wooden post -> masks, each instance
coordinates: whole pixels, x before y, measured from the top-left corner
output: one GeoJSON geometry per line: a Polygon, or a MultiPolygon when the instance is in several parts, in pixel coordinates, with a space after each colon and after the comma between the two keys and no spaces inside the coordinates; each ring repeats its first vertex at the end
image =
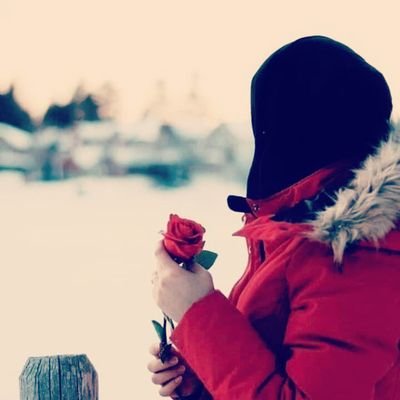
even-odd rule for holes
{"type": "Polygon", "coordinates": [[[62,355],[42,357],[29,357],[20,376],[20,400],[98,400],[98,383],[97,374],[93,366],[85,355],[62,355]]]}

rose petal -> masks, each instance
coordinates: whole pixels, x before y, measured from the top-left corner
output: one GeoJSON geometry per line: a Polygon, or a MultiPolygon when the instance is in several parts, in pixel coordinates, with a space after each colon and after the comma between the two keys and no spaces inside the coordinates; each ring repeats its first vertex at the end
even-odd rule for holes
{"type": "Polygon", "coordinates": [[[201,251],[204,246],[203,236],[205,229],[202,225],[192,220],[181,218],[176,214],[170,214],[169,220],[167,226],[167,232],[163,233],[164,239],[164,245],[168,252],[174,256],[188,260],[201,251]]]}

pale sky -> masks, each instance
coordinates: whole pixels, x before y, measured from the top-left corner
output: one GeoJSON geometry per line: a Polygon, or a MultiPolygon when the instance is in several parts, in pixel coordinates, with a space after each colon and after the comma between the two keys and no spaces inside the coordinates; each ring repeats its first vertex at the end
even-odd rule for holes
{"type": "Polygon", "coordinates": [[[316,1],[200,0],[141,0],[0,0],[0,32],[1,36],[0,89],[5,90],[11,82],[15,83],[17,96],[34,116],[40,116],[51,101],[67,102],[78,84],[84,82],[89,90],[95,90],[110,81],[118,93],[118,118],[132,121],[140,115],[154,94],[157,80],[166,80],[166,89],[176,107],[183,102],[190,88],[193,74],[198,74],[198,87],[212,113],[221,119],[242,120],[250,118],[250,81],[257,68],[274,50],[299,37],[316,34],[327,35],[348,45],[384,74],[391,88],[397,116],[400,103],[400,6],[394,1],[316,1]]]}

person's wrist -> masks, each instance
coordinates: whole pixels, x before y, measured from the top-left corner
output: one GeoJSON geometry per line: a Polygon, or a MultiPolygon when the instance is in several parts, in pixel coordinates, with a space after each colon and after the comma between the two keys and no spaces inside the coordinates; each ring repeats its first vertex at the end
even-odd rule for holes
{"type": "Polygon", "coordinates": [[[180,316],[179,320],[175,321],[178,323],[188,311],[192,308],[194,304],[199,302],[201,301],[213,292],[215,291],[214,287],[213,289],[211,289],[207,292],[196,298],[196,299],[189,302],[186,305],[183,309],[180,316]]]}

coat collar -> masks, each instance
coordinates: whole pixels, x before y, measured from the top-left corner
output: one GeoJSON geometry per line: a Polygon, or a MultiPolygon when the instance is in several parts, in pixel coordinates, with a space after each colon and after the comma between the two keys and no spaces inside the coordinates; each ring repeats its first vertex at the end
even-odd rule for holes
{"type": "Polygon", "coordinates": [[[386,241],[386,235],[397,226],[400,215],[400,135],[399,131],[393,131],[390,135],[388,140],[382,141],[373,154],[369,155],[357,169],[349,169],[350,162],[346,161],[332,164],[315,172],[269,198],[256,200],[237,196],[228,196],[228,205],[232,210],[244,212],[244,216],[246,223],[245,227],[232,235],[245,236],[247,224],[256,225],[259,233],[260,223],[270,221],[274,226],[280,223],[269,219],[283,208],[293,207],[301,201],[306,199],[310,199],[319,193],[331,179],[350,171],[354,174],[348,184],[335,191],[333,198],[333,204],[317,212],[314,218],[301,224],[292,224],[284,222],[286,226],[292,225],[293,229],[297,230],[302,227],[310,239],[328,244],[332,249],[335,263],[342,263],[345,249],[352,243],[361,242],[366,246],[383,247],[379,240],[385,239],[388,248],[399,250],[400,234],[389,235],[386,241]]]}
{"type": "Polygon", "coordinates": [[[274,215],[283,208],[290,208],[295,206],[301,201],[305,199],[310,199],[320,192],[329,182],[332,177],[337,178],[341,175],[348,173],[348,169],[351,164],[351,161],[340,161],[320,169],[290,186],[282,190],[267,198],[261,199],[253,199],[245,197],[230,195],[227,200],[228,206],[231,210],[250,214],[255,218],[262,216],[274,215]]]}

